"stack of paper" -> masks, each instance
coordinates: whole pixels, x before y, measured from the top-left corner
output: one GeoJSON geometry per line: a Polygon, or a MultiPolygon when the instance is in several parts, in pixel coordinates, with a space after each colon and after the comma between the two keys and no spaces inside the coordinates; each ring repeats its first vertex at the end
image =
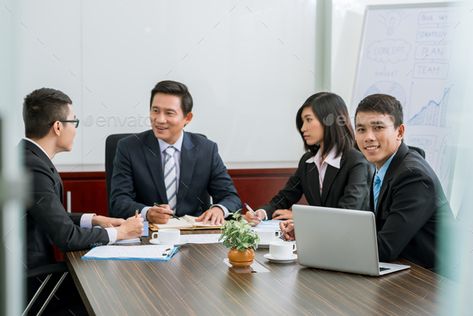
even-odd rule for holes
{"type": "Polygon", "coordinates": [[[104,246],[99,246],[92,249],[81,258],[84,260],[134,260],[157,261],[167,261],[171,259],[174,254],[178,251],[178,247],[170,245],[149,245],[127,246],[121,246],[108,245],[104,246]]]}
{"type": "Polygon", "coordinates": [[[167,224],[150,224],[151,230],[157,230],[162,229],[175,228],[185,230],[210,229],[219,229],[223,226],[219,225],[215,225],[205,224],[201,222],[195,221],[196,217],[188,215],[178,218],[171,218],[167,224]]]}

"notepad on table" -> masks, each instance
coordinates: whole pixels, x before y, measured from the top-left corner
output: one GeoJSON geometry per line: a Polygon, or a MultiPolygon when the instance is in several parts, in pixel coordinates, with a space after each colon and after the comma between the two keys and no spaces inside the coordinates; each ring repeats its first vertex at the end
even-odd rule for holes
{"type": "Polygon", "coordinates": [[[83,260],[133,260],[156,261],[167,261],[171,259],[173,255],[177,252],[179,248],[171,245],[149,245],[127,246],[121,246],[107,245],[105,246],[99,246],[92,249],[83,256],[82,257],[83,260]]]}
{"type": "Polygon", "coordinates": [[[219,229],[223,227],[220,225],[213,225],[195,221],[197,217],[186,215],[178,218],[172,218],[165,224],[150,224],[150,229],[154,231],[161,229],[175,228],[183,230],[188,230],[211,229],[219,229]]]}

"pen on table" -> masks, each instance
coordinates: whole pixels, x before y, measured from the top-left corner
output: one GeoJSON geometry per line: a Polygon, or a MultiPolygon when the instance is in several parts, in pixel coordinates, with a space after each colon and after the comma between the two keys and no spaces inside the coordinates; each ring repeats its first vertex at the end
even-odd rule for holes
{"type": "MultiPolygon", "coordinates": [[[[173,213],[171,215],[172,217],[178,219],[179,221],[179,217],[176,216],[173,210],[173,213]]],[[[154,205],[154,206],[161,207],[162,205],[155,202],[154,205]]]]}

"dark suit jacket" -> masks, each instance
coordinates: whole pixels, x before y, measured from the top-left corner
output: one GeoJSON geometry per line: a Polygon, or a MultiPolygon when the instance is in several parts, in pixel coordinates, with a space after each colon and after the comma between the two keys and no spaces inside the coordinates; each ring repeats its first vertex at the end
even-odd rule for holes
{"type": "MultiPolygon", "coordinates": [[[[438,225],[454,220],[451,209],[436,175],[425,159],[420,156],[416,151],[410,149],[403,143],[399,148],[390,165],[385,175],[378,199],[378,205],[376,215],[376,221],[378,233],[378,248],[380,261],[391,261],[401,257],[427,268],[435,268],[439,253],[437,246],[438,225]]],[[[371,209],[374,210],[372,197],[370,203],[371,209]]]]}
{"type": "Polygon", "coordinates": [[[109,240],[107,232],[100,228],[87,229],[79,227],[81,214],[68,214],[62,204],[63,189],[61,179],[50,159],[37,145],[23,139],[18,146],[24,147],[24,159],[26,168],[32,173],[32,193],[33,201],[26,211],[27,233],[27,253],[28,269],[55,262],[52,247],[53,243],[63,251],[79,250],[89,248],[95,245],[107,244],[109,240]]]}
{"type": "Polygon", "coordinates": [[[319,177],[318,169],[314,163],[306,163],[307,159],[314,155],[310,152],[305,153],[300,160],[295,174],[291,176],[286,185],[268,204],[261,207],[266,210],[269,219],[276,209],[288,209],[301,198],[303,193],[309,205],[332,207],[359,210],[368,210],[369,206],[369,189],[371,178],[372,168],[368,162],[357,149],[352,149],[343,155],[340,164],[340,169],[328,165],[324,179],[322,195],[320,194],[319,177]]]}
{"type": "MultiPolygon", "coordinates": [[[[149,130],[138,134],[134,134],[119,141],[117,147],[111,184],[111,215],[118,217],[126,218],[134,214],[135,210],[140,210],[146,206],[152,206],[154,202],[168,204],[166,193],[163,174],[159,143],[152,130],[149,130]]],[[[176,215],[181,216],[187,214],[197,216],[201,214],[209,208],[209,193],[213,198],[213,203],[225,206],[230,211],[238,210],[241,206],[241,202],[231,179],[218,152],[217,145],[201,135],[185,132],[181,149],[179,185],[177,196],[176,215]]]]}

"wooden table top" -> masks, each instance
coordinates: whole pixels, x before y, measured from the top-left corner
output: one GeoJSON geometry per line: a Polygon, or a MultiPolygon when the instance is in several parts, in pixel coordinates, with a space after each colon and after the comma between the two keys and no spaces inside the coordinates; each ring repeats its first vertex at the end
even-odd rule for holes
{"type": "Polygon", "coordinates": [[[307,268],[295,263],[277,264],[267,261],[263,255],[267,253],[268,249],[259,249],[256,253],[256,260],[270,271],[266,273],[238,273],[223,263],[228,250],[220,244],[209,244],[205,245],[184,245],[176,255],[168,262],[120,261],[85,261],[80,258],[86,251],[68,252],[66,258],[72,275],[84,302],[90,314],[104,315],[258,315],[276,314],[304,315],[431,315],[436,313],[441,285],[450,281],[420,267],[413,265],[411,269],[380,277],[373,277],[307,268]]]}

